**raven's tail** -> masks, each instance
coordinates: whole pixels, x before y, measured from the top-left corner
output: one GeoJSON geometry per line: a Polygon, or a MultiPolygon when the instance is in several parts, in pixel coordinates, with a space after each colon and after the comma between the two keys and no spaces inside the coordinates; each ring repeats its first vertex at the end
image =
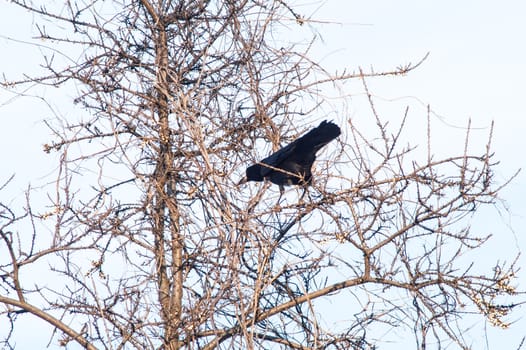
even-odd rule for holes
{"type": "Polygon", "coordinates": [[[316,152],[331,141],[338,137],[341,133],[339,126],[332,122],[324,120],[320,124],[319,126],[310,131],[301,138],[303,142],[313,147],[314,152],[316,152]]]}

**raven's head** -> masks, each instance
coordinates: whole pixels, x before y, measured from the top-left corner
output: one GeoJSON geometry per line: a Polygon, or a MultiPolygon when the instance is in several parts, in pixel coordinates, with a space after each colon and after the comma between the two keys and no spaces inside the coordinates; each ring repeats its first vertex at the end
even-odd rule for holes
{"type": "Polygon", "coordinates": [[[246,169],[246,181],[263,181],[264,179],[261,173],[261,165],[257,164],[254,164],[246,169]]]}
{"type": "Polygon", "coordinates": [[[246,174],[237,184],[238,186],[245,183],[249,181],[263,181],[264,179],[262,175],[261,174],[261,169],[260,165],[256,164],[251,166],[246,169],[246,174]]]}

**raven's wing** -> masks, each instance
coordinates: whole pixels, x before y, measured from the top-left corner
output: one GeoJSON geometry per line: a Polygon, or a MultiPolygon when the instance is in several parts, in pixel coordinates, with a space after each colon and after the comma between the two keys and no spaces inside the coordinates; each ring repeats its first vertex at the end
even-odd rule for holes
{"type": "Polygon", "coordinates": [[[269,165],[271,167],[267,167],[261,164],[261,176],[263,177],[267,176],[270,172],[275,170],[275,168],[279,168],[279,165],[285,160],[292,156],[296,147],[299,138],[291,143],[275,152],[269,156],[263,159],[260,163],[269,165]]]}

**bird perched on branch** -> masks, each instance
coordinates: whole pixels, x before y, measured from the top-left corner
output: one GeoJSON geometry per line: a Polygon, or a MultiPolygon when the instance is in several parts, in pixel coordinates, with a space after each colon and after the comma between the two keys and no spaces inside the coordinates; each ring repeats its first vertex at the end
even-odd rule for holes
{"type": "Polygon", "coordinates": [[[311,184],[312,176],[311,167],[316,158],[316,153],[324,146],[339,136],[341,132],[339,127],[335,123],[324,120],[320,125],[294,141],[288,145],[280,149],[266,158],[246,169],[246,176],[238,183],[241,184],[250,181],[262,181],[266,179],[279,186],[281,194],[283,193],[285,185],[299,185],[306,186],[311,184]]]}

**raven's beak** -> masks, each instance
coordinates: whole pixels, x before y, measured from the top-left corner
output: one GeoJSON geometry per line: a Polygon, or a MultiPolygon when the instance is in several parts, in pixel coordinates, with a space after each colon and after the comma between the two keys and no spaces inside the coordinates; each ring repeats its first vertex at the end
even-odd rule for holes
{"type": "Polygon", "coordinates": [[[238,186],[239,186],[247,182],[247,177],[245,176],[243,176],[241,180],[235,185],[238,186]]]}

